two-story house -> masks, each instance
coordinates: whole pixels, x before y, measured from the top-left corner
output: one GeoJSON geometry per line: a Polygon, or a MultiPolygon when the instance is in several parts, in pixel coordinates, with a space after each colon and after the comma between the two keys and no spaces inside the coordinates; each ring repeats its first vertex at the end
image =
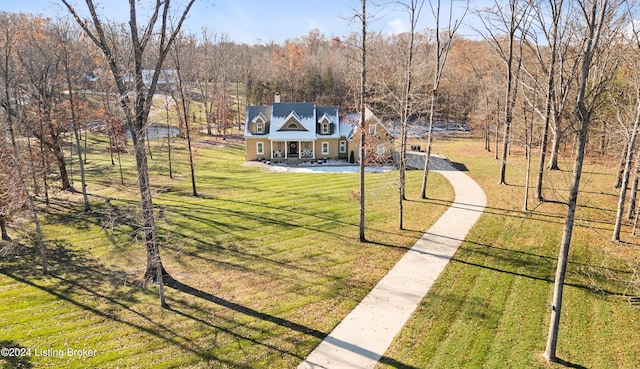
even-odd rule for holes
{"type": "MultiPolygon", "coordinates": [[[[358,119],[341,119],[338,107],[332,106],[318,106],[314,103],[306,102],[291,102],[281,103],[277,94],[274,103],[270,106],[247,106],[244,135],[246,148],[246,160],[268,160],[276,162],[283,161],[291,162],[310,161],[321,159],[348,160],[351,152],[358,158],[359,140],[351,140],[357,131],[358,119]]],[[[385,155],[390,154],[392,149],[392,137],[388,130],[371,112],[367,111],[370,116],[366,120],[365,128],[368,134],[382,139],[376,145],[376,152],[385,155]]]]}

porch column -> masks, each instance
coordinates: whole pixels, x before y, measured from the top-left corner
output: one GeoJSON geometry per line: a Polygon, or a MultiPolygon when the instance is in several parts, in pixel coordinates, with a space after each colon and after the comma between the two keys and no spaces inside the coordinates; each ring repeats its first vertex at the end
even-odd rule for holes
{"type": "Polygon", "coordinates": [[[274,141],[270,140],[271,156],[270,154],[271,158],[272,160],[274,157],[273,146],[273,142],[274,141]]]}
{"type": "Polygon", "coordinates": [[[315,146],[316,142],[314,139],[312,142],[312,159],[316,160],[315,150],[315,146]]]}
{"type": "Polygon", "coordinates": [[[303,142],[299,140],[298,143],[298,157],[300,160],[302,156],[301,155],[302,150],[301,149],[301,142],[303,142]]]}
{"type": "Polygon", "coordinates": [[[285,159],[288,159],[288,141],[285,140],[284,143],[284,147],[285,159]]]}

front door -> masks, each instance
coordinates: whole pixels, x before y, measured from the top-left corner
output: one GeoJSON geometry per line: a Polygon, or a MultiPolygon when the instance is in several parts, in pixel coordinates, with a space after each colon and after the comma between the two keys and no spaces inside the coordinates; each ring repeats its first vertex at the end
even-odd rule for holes
{"type": "Polygon", "coordinates": [[[298,154],[299,147],[298,146],[298,142],[289,142],[289,150],[288,155],[291,156],[297,156],[298,154]]]}

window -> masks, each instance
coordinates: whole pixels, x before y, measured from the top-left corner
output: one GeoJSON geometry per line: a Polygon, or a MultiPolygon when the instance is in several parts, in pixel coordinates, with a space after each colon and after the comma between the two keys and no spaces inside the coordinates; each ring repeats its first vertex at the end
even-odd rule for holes
{"type": "Polygon", "coordinates": [[[329,155],[329,142],[322,142],[322,155],[329,155]]]}
{"type": "Polygon", "coordinates": [[[256,126],[256,133],[258,134],[262,134],[263,132],[263,123],[257,123],[256,126]]]}
{"type": "Polygon", "coordinates": [[[369,127],[369,134],[373,136],[377,135],[376,134],[377,128],[377,124],[371,124],[369,127]]]}
{"type": "Polygon", "coordinates": [[[347,145],[345,140],[341,140],[339,143],[339,152],[343,154],[347,152],[347,145]]]}
{"type": "Polygon", "coordinates": [[[376,152],[378,156],[384,156],[385,154],[385,144],[378,144],[376,148],[376,152]]]}
{"type": "Polygon", "coordinates": [[[288,124],[287,128],[290,129],[298,129],[298,125],[295,123],[291,123],[289,124],[288,124]]]}
{"type": "Polygon", "coordinates": [[[330,134],[330,127],[329,123],[322,123],[322,134],[330,134]]]}
{"type": "Polygon", "coordinates": [[[257,141],[256,146],[257,155],[264,155],[264,143],[262,142],[258,142],[257,141]]]}

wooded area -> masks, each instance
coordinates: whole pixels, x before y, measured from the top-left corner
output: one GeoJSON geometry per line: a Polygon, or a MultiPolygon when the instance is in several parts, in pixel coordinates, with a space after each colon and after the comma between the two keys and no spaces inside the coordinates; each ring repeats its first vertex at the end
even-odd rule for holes
{"type": "MultiPolygon", "coordinates": [[[[390,35],[366,30],[365,0],[360,17],[363,32],[331,38],[316,30],[283,43],[243,44],[231,41],[228,34],[209,29],[194,34],[181,30],[193,0],[174,14],[169,2],[158,1],[155,12],[146,23],[136,23],[135,1],[131,0],[131,23],[124,25],[102,19],[90,0],[84,13],[63,1],[74,21],[0,12],[0,107],[0,226],[3,241],[12,239],[7,226],[23,220],[25,213],[32,221],[43,274],[48,273],[47,250],[40,231],[39,213],[48,206],[52,191],[82,192],[85,212],[91,211],[91,196],[87,189],[84,165],[91,160],[85,147],[88,134],[107,134],[112,161],[128,150],[135,151],[147,264],[145,280],[163,284],[164,271],[155,229],[153,198],[147,165],[147,128],[152,125],[175,126],[188,145],[193,197],[197,195],[197,166],[190,143],[201,135],[227,138],[234,127],[241,127],[246,106],[272,104],[275,91],[280,93],[282,100],[338,106],[342,112],[364,114],[365,104],[401,133],[398,148],[401,158],[406,151],[408,125],[421,126],[430,152],[434,123],[464,126],[485,137],[485,150],[492,151],[502,164],[497,182],[505,185],[510,153],[538,154],[534,197],[539,203],[554,198],[545,182],[545,172],[560,169],[560,159],[569,159],[575,164],[566,202],[567,212],[556,278],[547,359],[554,361],[564,276],[584,161],[619,163],[618,177],[610,184],[620,189],[611,242],[625,242],[634,236],[640,212],[637,202],[640,167],[638,136],[640,125],[640,32],[638,1],[632,0],[527,1],[519,0],[498,1],[489,9],[468,9],[484,21],[476,29],[483,39],[471,39],[455,34],[459,20],[449,19],[433,29],[415,30],[415,17],[419,17],[423,2],[404,1],[412,32],[390,35]],[[152,110],[166,110],[166,121],[149,115],[152,110]],[[80,170],[80,184],[73,183],[73,170],[80,170]],[[131,131],[132,145],[126,140],[126,130],[131,131]],[[164,98],[164,105],[156,106],[158,97],[164,98]]],[[[401,159],[399,184],[400,230],[403,226],[402,208],[405,195],[404,163],[401,159]]],[[[364,170],[362,172],[360,240],[364,241],[364,170]]],[[[427,163],[421,197],[426,198],[427,163]]],[[[527,178],[524,206],[527,211],[529,182],[527,178]]],[[[168,134],[168,159],[171,166],[171,138],[168,134]]]]}

